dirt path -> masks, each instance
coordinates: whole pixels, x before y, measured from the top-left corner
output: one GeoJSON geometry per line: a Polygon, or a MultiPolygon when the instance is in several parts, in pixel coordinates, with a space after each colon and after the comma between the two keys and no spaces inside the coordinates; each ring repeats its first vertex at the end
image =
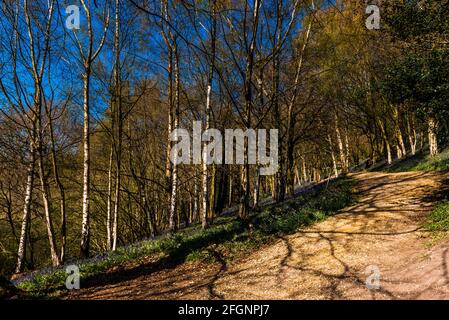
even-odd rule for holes
{"type": "Polygon", "coordinates": [[[230,265],[222,263],[207,265],[191,263],[155,269],[147,265],[109,275],[87,288],[70,294],[68,298],[80,299],[430,299],[449,299],[449,241],[445,240],[430,248],[425,244],[430,242],[430,235],[420,229],[421,223],[439,195],[447,186],[449,174],[429,173],[401,173],[397,174],[375,173],[366,173],[353,176],[360,181],[358,186],[359,200],[358,204],[342,211],[334,217],[279,240],[230,265]],[[367,269],[380,271],[380,289],[368,289],[365,282],[371,274],[367,269]]]}

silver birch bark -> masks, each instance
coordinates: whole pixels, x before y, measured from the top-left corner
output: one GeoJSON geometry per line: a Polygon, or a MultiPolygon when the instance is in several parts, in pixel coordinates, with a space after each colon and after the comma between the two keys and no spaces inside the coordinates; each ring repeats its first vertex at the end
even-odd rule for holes
{"type": "Polygon", "coordinates": [[[81,234],[80,253],[81,257],[88,257],[90,252],[90,83],[93,63],[98,56],[104,44],[109,23],[109,5],[103,14],[105,19],[103,34],[97,49],[94,52],[94,33],[92,23],[92,19],[90,3],[85,0],[80,0],[85,12],[87,21],[87,30],[88,44],[87,53],[85,53],[74,32],[80,54],[83,61],[83,73],[82,77],[83,81],[83,164],[83,184],[82,207],[82,219],[81,234]]]}
{"type": "Polygon", "coordinates": [[[333,168],[334,174],[335,177],[337,178],[339,174],[338,171],[338,167],[336,158],[333,145],[332,139],[330,134],[328,134],[328,139],[331,156],[333,168]]]}
{"type": "Polygon", "coordinates": [[[33,102],[34,106],[33,115],[36,119],[36,127],[33,126],[33,136],[30,140],[37,140],[35,152],[37,151],[41,192],[44,206],[44,212],[51,256],[53,265],[58,267],[59,263],[59,257],[57,251],[50,210],[48,182],[45,175],[43,154],[42,108],[44,101],[43,97],[44,93],[42,86],[42,82],[49,49],[50,34],[53,15],[54,4],[54,0],[48,2],[47,19],[45,23],[44,48],[36,54],[35,49],[35,42],[33,30],[31,23],[31,19],[27,0],[24,0],[23,7],[28,35],[32,74],[34,82],[34,93],[33,102]],[[39,67],[39,57],[41,57],[39,67]]]}
{"type": "Polygon", "coordinates": [[[380,130],[381,130],[382,140],[383,138],[386,147],[387,157],[387,162],[388,164],[392,164],[392,158],[391,145],[389,140],[388,139],[385,126],[383,122],[379,119],[378,121],[380,130]]]}
{"type": "Polygon", "coordinates": [[[115,61],[114,73],[115,83],[115,90],[114,95],[117,126],[117,137],[115,140],[117,141],[116,160],[116,173],[115,190],[114,211],[112,233],[113,233],[112,246],[112,250],[115,251],[117,247],[118,233],[118,219],[120,204],[121,173],[122,142],[123,121],[122,108],[122,104],[120,76],[120,53],[119,49],[120,35],[120,5],[119,0],[115,0],[115,39],[114,43],[115,61]]]}
{"type": "MultiPolygon", "coordinates": [[[[216,36],[216,1],[211,0],[209,3],[209,9],[211,9],[210,19],[211,21],[211,28],[210,32],[211,38],[211,53],[207,83],[206,103],[205,116],[206,117],[205,130],[210,128],[212,105],[212,83],[214,74],[215,64],[216,36]]],[[[202,210],[201,214],[202,224],[202,228],[204,229],[208,227],[208,214],[210,210],[209,205],[209,192],[208,179],[209,175],[206,160],[207,162],[207,155],[206,151],[205,144],[203,144],[202,169],[202,210]]]]}
{"type": "Polygon", "coordinates": [[[393,106],[393,114],[395,130],[398,143],[397,149],[397,153],[398,159],[400,159],[405,156],[406,156],[406,150],[404,141],[402,133],[400,126],[400,117],[399,110],[397,106],[393,106]]]}
{"type": "MultiPolygon", "coordinates": [[[[244,89],[245,113],[246,115],[245,124],[247,128],[251,128],[252,100],[252,81],[254,62],[254,58],[256,42],[256,36],[258,28],[259,13],[261,4],[260,0],[255,0],[253,11],[252,31],[252,35],[246,58],[246,66],[244,80],[244,89]]],[[[241,173],[241,180],[242,196],[240,197],[239,210],[239,218],[246,220],[249,214],[250,180],[250,166],[248,162],[248,143],[245,143],[244,151],[245,155],[244,154],[245,163],[242,168],[241,173]]]]}
{"type": "MultiPolygon", "coordinates": [[[[169,216],[169,230],[173,232],[176,228],[175,221],[175,217],[177,209],[177,190],[178,186],[177,165],[176,166],[177,159],[177,154],[175,153],[173,157],[172,172],[172,181],[170,201],[169,216]]],[[[175,61],[174,65],[175,81],[174,86],[175,84],[175,102],[174,125],[174,129],[177,130],[179,123],[179,108],[180,100],[179,102],[180,94],[180,79],[179,60],[179,56],[176,43],[174,43],[174,53],[175,61]]]]}
{"type": "Polygon", "coordinates": [[[430,157],[435,157],[438,153],[437,131],[438,127],[438,126],[436,121],[434,117],[429,117],[427,121],[428,125],[428,134],[430,157]]]}
{"type": "Polygon", "coordinates": [[[415,155],[416,153],[417,140],[416,131],[414,123],[413,114],[409,113],[407,117],[407,132],[412,155],[415,155]]]}
{"type": "Polygon", "coordinates": [[[26,250],[27,236],[31,213],[31,209],[32,193],[34,185],[35,156],[34,143],[33,141],[30,141],[30,157],[28,170],[27,175],[27,179],[25,196],[23,212],[22,219],[22,223],[20,236],[19,241],[17,262],[16,266],[15,273],[20,273],[24,271],[24,264],[26,256],[26,250]]]}
{"type": "Polygon", "coordinates": [[[110,150],[109,158],[108,175],[108,181],[107,202],[107,220],[106,224],[107,230],[107,250],[111,250],[112,248],[112,176],[113,154],[113,147],[111,143],[110,150]]]}
{"type": "Polygon", "coordinates": [[[335,127],[337,142],[339,151],[341,167],[342,173],[344,174],[348,173],[348,169],[347,164],[346,155],[342,138],[339,126],[339,121],[337,113],[334,114],[335,127]]]}

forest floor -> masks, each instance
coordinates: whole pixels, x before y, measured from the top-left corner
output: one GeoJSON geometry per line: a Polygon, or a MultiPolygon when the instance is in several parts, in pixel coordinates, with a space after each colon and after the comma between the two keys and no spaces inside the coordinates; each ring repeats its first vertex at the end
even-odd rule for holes
{"type": "Polygon", "coordinates": [[[218,255],[215,263],[205,263],[191,262],[153,266],[151,262],[111,271],[99,277],[80,290],[70,292],[64,298],[71,299],[449,299],[449,240],[445,235],[436,239],[435,234],[422,229],[423,222],[435,203],[441,199],[449,187],[449,174],[438,172],[379,173],[373,172],[352,175],[359,182],[356,188],[358,203],[325,220],[299,230],[295,234],[281,237],[273,243],[265,246],[244,257],[228,263],[218,255]],[[366,281],[376,267],[380,272],[380,287],[368,289],[366,281]]]}

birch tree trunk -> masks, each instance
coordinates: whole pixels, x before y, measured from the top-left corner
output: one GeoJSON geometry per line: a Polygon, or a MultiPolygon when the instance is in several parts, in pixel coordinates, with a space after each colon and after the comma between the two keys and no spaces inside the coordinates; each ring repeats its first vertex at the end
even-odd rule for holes
{"type": "Polygon", "coordinates": [[[386,147],[387,157],[387,162],[388,164],[392,164],[392,157],[391,146],[387,136],[385,126],[383,122],[379,119],[378,121],[380,130],[381,130],[382,137],[384,141],[386,147]]]}
{"type": "Polygon", "coordinates": [[[20,273],[24,271],[24,264],[26,256],[26,250],[27,238],[29,226],[31,215],[31,206],[34,183],[35,157],[34,141],[30,140],[30,157],[28,170],[27,175],[27,179],[25,197],[23,210],[21,231],[19,241],[17,262],[16,266],[15,273],[20,273]]]}
{"type": "MultiPolygon", "coordinates": [[[[210,18],[211,22],[211,28],[210,32],[211,38],[211,56],[210,60],[208,77],[207,82],[206,104],[205,115],[206,120],[205,123],[205,130],[208,130],[210,128],[212,105],[212,84],[215,66],[216,37],[216,2],[212,0],[209,3],[209,7],[211,10],[210,18]]],[[[205,229],[208,227],[208,214],[211,210],[209,200],[209,195],[208,176],[209,178],[207,163],[206,143],[203,144],[202,167],[202,209],[201,216],[202,228],[205,229]]]]}
{"type": "Polygon", "coordinates": [[[393,113],[395,129],[397,140],[398,141],[397,152],[398,159],[400,159],[405,156],[406,156],[406,150],[404,141],[402,133],[400,126],[400,119],[399,110],[397,106],[393,106],[393,113]]]}
{"type": "MultiPolygon", "coordinates": [[[[175,219],[177,208],[177,190],[178,186],[177,165],[176,166],[177,158],[177,154],[174,154],[172,168],[172,181],[170,202],[169,215],[169,231],[175,231],[176,229],[175,219]]],[[[174,55],[175,61],[174,65],[175,81],[175,97],[174,129],[177,130],[179,122],[180,86],[179,56],[176,43],[175,41],[174,46],[174,55]]]]}
{"type": "Polygon", "coordinates": [[[429,143],[430,155],[431,157],[435,157],[438,153],[438,149],[437,132],[438,126],[436,121],[434,117],[429,117],[427,123],[428,121],[428,135],[429,143]]]}
{"type": "Polygon", "coordinates": [[[50,209],[49,191],[48,184],[45,173],[43,156],[42,151],[42,145],[41,122],[39,115],[38,126],[38,162],[40,182],[41,191],[44,208],[44,213],[46,222],[46,226],[49,243],[51,257],[53,266],[57,266],[60,264],[59,257],[57,252],[56,243],[50,209]]]}
{"type": "Polygon", "coordinates": [[[414,155],[416,154],[416,150],[417,140],[416,131],[414,123],[413,114],[409,113],[407,117],[407,132],[412,155],[414,155]]]}
{"type": "Polygon", "coordinates": [[[169,206],[170,209],[171,201],[172,186],[173,172],[173,165],[170,158],[171,150],[171,146],[170,135],[173,129],[173,57],[170,45],[169,47],[168,62],[168,66],[167,70],[168,74],[168,102],[169,106],[168,115],[168,137],[166,151],[166,157],[165,174],[167,190],[169,206]]]}
{"type": "Polygon", "coordinates": [[[304,156],[301,157],[302,163],[302,174],[304,183],[307,183],[308,182],[308,178],[306,165],[305,158],[304,156]]]}
{"type": "Polygon", "coordinates": [[[295,172],[295,177],[296,185],[300,185],[301,181],[301,180],[298,168],[298,161],[295,161],[295,166],[294,164],[295,172]]]}
{"type": "Polygon", "coordinates": [[[193,209],[192,222],[197,221],[198,217],[199,206],[198,197],[198,185],[197,168],[195,168],[195,176],[193,182],[194,186],[193,205],[193,209]]]}
{"type": "Polygon", "coordinates": [[[334,116],[335,124],[335,128],[337,140],[339,151],[342,174],[347,174],[348,172],[347,162],[346,158],[346,154],[339,126],[339,122],[337,113],[335,113],[334,116]]]}
{"type": "Polygon", "coordinates": [[[51,156],[52,168],[56,184],[59,191],[60,197],[60,206],[61,228],[61,243],[60,254],[59,258],[61,263],[64,263],[65,259],[66,239],[67,228],[66,223],[66,208],[65,189],[60,177],[59,171],[59,167],[56,155],[56,140],[54,135],[53,122],[51,111],[49,107],[45,103],[45,107],[48,120],[48,127],[51,145],[51,156]]]}
{"type": "Polygon", "coordinates": [[[333,145],[332,139],[330,134],[328,134],[328,138],[329,146],[331,154],[332,164],[333,164],[334,176],[337,178],[339,174],[338,171],[337,161],[336,158],[333,145]]]}
{"type": "Polygon", "coordinates": [[[107,219],[106,223],[107,231],[107,249],[110,250],[112,249],[112,233],[113,235],[112,228],[112,176],[113,154],[113,145],[111,142],[109,159],[108,172],[108,181],[107,202],[107,219]]]}
{"type": "Polygon", "coordinates": [[[90,83],[93,63],[98,56],[104,44],[109,23],[110,8],[108,4],[103,14],[105,20],[103,34],[99,43],[98,47],[94,52],[94,33],[92,24],[91,5],[90,1],[86,3],[86,0],[80,0],[86,14],[87,26],[88,48],[85,54],[79,41],[77,41],[78,48],[83,62],[83,143],[83,185],[82,208],[82,221],[81,232],[80,255],[84,258],[88,258],[90,251],[90,83]]]}
{"type": "Polygon", "coordinates": [[[28,5],[28,1],[24,0],[23,7],[28,34],[31,65],[31,69],[34,83],[33,108],[33,127],[31,140],[35,142],[37,147],[33,152],[37,151],[40,182],[41,182],[41,191],[44,207],[44,212],[51,256],[53,265],[58,267],[59,263],[59,257],[57,251],[50,210],[48,182],[45,174],[43,154],[43,139],[42,118],[42,108],[44,101],[44,91],[42,85],[42,81],[49,51],[50,49],[49,43],[50,39],[51,25],[53,16],[54,0],[48,2],[47,20],[45,21],[44,48],[36,53],[35,40],[34,31],[32,27],[31,18],[28,5]]]}
{"type": "MultiPolygon", "coordinates": [[[[293,164],[294,160],[294,127],[296,120],[294,113],[294,109],[299,91],[300,77],[303,64],[304,56],[309,40],[313,22],[313,18],[311,18],[307,28],[303,44],[299,53],[298,62],[296,70],[294,84],[293,89],[293,93],[288,106],[287,125],[287,143],[286,154],[285,158],[287,162],[286,169],[287,173],[286,182],[286,193],[290,194],[294,194],[294,168],[293,164]]],[[[312,2],[312,9],[315,10],[314,0],[312,2]]]]}
{"type": "Polygon", "coordinates": [[[122,106],[122,100],[120,72],[120,51],[119,47],[120,37],[120,7],[119,0],[115,0],[115,40],[114,44],[115,60],[114,75],[115,81],[115,90],[114,95],[117,126],[117,137],[115,140],[117,141],[116,158],[116,173],[115,190],[114,211],[113,226],[112,231],[113,235],[112,244],[112,249],[114,252],[117,248],[118,232],[118,218],[120,206],[121,172],[122,144],[123,121],[122,106]]]}
{"type": "MultiPolygon", "coordinates": [[[[283,135],[279,97],[280,81],[280,61],[279,50],[281,43],[281,29],[278,27],[275,36],[272,41],[276,44],[274,49],[273,66],[273,87],[272,92],[274,120],[279,131],[279,135],[283,135]]],[[[286,164],[284,160],[285,155],[283,151],[284,147],[283,139],[279,139],[278,147],[279,151],[279,163],[278,170],[274,176],[274,200],[278,202],[283,200],[285,195],[285,182],[284,165],[286,164]]],[[[281,25],[281,2],[278,2],[277,13],[277,25],[281,25]]]]}
{"type": "Polygon", "coordinates": [[[260,184],[261,180],[260,171],[260,167],[261,166],[257,165],[255,175],[254,191],[253,198],[253,207],[256,208],[257,208],[259,204],[260,192],[260,184]]]}
{"type": "Polygon", "coordinates": [[[83,126],[83,187],[82,210],[82,220],[81,243],[81,256],[85,258],[89,256],[90,242],[90,217],[89,213],[90,205],[90,128],[89,124],[90,120],[90,101],[89,97],[90,93],[90,62],[85,67],[83,78],[83,113],[84,117],[83,126]]]}
{"type": "MultiPolygon", "coordinates": [[[[260,170],[260,163],[258,157],[257,158],[254,187],[253,200],[253,208],[257,208],[259,204],[260,192],[260,185],[261,181],[260,170]]],[[[259,76],[257,80],[259,89],[258,97],[259,99],[260,106],[263,107],[265,103],[264,94],[264,69],[263,67],[259,69],[259,76]]],[[[258,141],[256,142],[257,146],[257,150],[258,148],[258,141]]]]}
{"type": "MultiPolygon", "coordinates": [[[[246,56],[246,66],[244,80],[244,90],[245,112],[246,117],[245,122],[246,128],[251,128],[252,100],[252,80],[254,63],[254,59],[256,40],[256,36],[258,28],[259,13],[260,7],[260,0],[255,0],[253,12],[252,33],[250,44],[246,56]]],[[[239,200],[239,217],[244,220],[248,218],[250,203],[249,205],[250,191],[250,169],[248,152],[249,148],[247,141],[244,147],[244,154],[245,163],[241,170],[241,188],[242,194],[239,200]]]]}
{"type": "Polygon", "coordinates": [[[346,162],[345,165],[348,172],[350,168],[350,151],[349,142],[348,131],[347,126],[344,131],[345,135],[345,158],[346,162]]]}
{"type": "Polygon", "coordinates": [[[170,136],[174,128],[176,128],[174,121],[175,118],[174,113],[173,75],[174,45],[175,45],[173,36],[170,27],[166,31],[163,24],[171,23],[170,14],[169,16],[168,0],[161,0],[161,15],[165,18],[161,19],[161,25],[162,35],[168,51],[168,60],[167,73],[168,81],[167,90],[169,110],[168,111],[168,127],[165,170],[167,194],[168,196],[168,216],[169,230],[170,232],[174,231],[175,227],[174,217],[176,209],[171,207],[176,204],[176,202],[172,204],[173,198],[173,184],[174,186],[173,177],[174,165],[172,164],[170,155],[171,153],[172,144],[170,140],[170,136]]]}

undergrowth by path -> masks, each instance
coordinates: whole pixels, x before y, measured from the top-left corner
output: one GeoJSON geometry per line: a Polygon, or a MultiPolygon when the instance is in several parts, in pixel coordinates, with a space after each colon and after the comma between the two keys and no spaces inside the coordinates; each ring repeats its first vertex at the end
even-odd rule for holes
{"type": "MultiPolygon", "coordinates": [[[[171,235],[155,240],[150,240],[126,247],[120,248],[116,251],[99,255],[92,259],[75,263],[79,267],[81,281],[100,275],[111,268],[131,261],[138,263],[140,259],[144,260],[150,257],[155,259],[168,258],[174,262],[180,263],[188,261],[214,262],[218,259],[230,261],[263,245],[272,242],[279,236],[293,233],[299,228],[325,219],[343,208],[352,205],[355,201],[352,191],[355,181],[349,178],[341,178],[327,184],[323,184],[309,191],[289,200],[254,211],[246,222],[234,217],[218,217],[209,229],[202,230],[200,225],[194,225],[171,235]]],[[[67,276],[65,269],[61,268],[42,274],[31,275],[18,283],[17,287],[25,291],[33,297],[56,296],[65,290],[65,283],[67,276]]]]}

